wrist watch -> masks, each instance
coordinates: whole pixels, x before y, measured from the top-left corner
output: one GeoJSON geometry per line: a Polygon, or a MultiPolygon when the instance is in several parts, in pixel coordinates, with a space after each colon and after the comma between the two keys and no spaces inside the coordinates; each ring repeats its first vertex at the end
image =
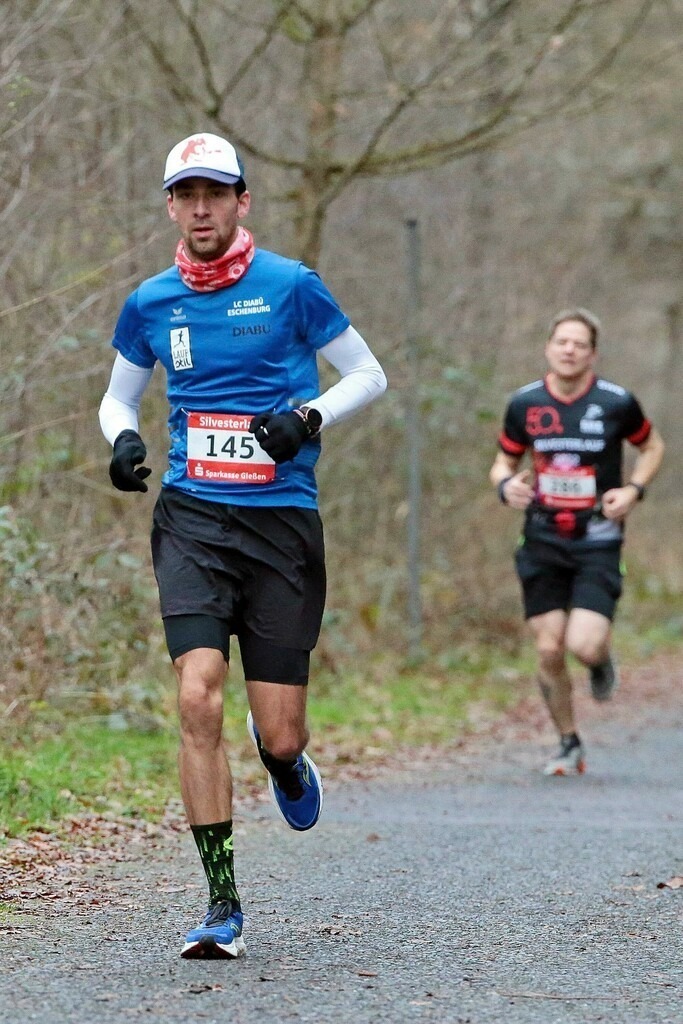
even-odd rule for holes
{"type": "Polygon", "coordinates": [[[506,484],[513,478],[511,474],[500,481],[497,486],[497,491],[499,499],[501,503],[506,505],[508,504],[508,500],[505,495],[504,490],[506,484]]]}
{"type": "Polygon", "coordinates": [[[638,495],[637,500],[642,501],[645,496],[646,492],[646,488],[645,486],[634,481],[628,481],[626,486],[630,486],[636,489],[638,495]]]}
{"type": "Polygon", "coordinates": [[[313,438],[319,433],[322,426],[322,415],[318,409],[304,405],[295,411],[302,417],[307,429],[309,437],[313,438]]]}

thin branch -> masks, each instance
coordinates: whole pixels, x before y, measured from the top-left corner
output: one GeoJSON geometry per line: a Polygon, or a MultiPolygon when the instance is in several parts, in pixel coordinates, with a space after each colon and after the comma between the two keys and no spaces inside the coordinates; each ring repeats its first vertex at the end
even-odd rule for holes
{"type": "MultiPolygon", "coordinates": [[[[193,112],[197,109],[203,110],[212,118],[217,118],[225,99],[253,66],[255,58],[262,55],[277,33],[288,13],[298,7],[295,0],[289,0],[278,11],[266,27],[262,38],[245,57],[222,91],[217,88],[210,73],[210,62],[203,40],[193,24],[189,26],[187,16],[183,14],[181,19],[187,24],[190,35],[198,49],[205,72],[206,88],[212,98],[212,103],[207,105],[204,97],[191,89],[168,58],[166,49],[158,44],[151,36],[133,8],[129,6],[130,16],[144,44],[167,81],[171,94],[186,111],[193,112]]],[[[227,123],[222,122],[221,126],[243,153],[269,164],[299,171],[303,165],[302,161],[291,160],[284,156],[265,152],[227,123]]],[[[171,0],[177,6],[178,0],[171,0]]]]}
{"type": "Polygon", "coordinates": [[[179,0],[171,0],[181,23],[184,24],[190,38],[193,42],[203,74],[206,92],[213,98],[213,102],[210,106],[204,105],[207,110],[217,112],[219,108],[219,91],[214,79],[211,58],[205,44],[202,36],[197,27],[197,17],[186,15],[179,0]]]}
{"type": "MultiPolygon", "coordinates": [[[[621,33],[619,39],[581,79],[565,91],[560,100],[547,104],[539,111],[522,118],[503,132],[495,130],[511,116],[547,52],[547,39],[527,64],[514,88],[507,93],[503,101],[492,114],[458,138],[437,143],[417,146],[385,155],[372,156],[382,138],[396,119],[394,110],[378,128],[373,139],[359,158],[351,164],[339,168],[339,180],[342,189],[353,175],[380,175],[388,173],[406,173],[441,165],[455,158],[499,144],[503,137],[508,138],[517,130],[529,128],[567,108],[567,97],[576,97],[583,92],[612,65],[623,48],[639,30],[657,0],[645,0],[632,20],[621,33]]],[[[576,20],[585,4],[585,0],[576,0],[567,14],[555,27],[549,38],[565,33],[576,20]]],[[[340,193],[335,180],[335,196],[340,193]]],[[[417,87],[410,92],[417,94],[417,87]]]]}
{"type": "MultiPolygon", "coordinates": [[[[570,107],[562,101],[535,114],[530,114],[504,126],[484,139],[473,140],[472,144],[452,153],[448,159],[462,158],[484,150],[493,150],[505,144],[513,137],[518,138],[525,133],[538,128],[541,124],[550,122],[555,115],[561,112],[565,122],[579,121],[618,100],[622,104],[626,98],[637,96],[646,80],[648,71],[660,70],[662,63],[679,56],[683,53],[683,41],[676,41],[652,59],[652,62],[643,67],[640,74],[634,74],[630,87],[623,86],[618,89],[604,91],[601,95],[577,98],[581,101],[570,107]]],[[[439,153],[435,155],[433,160],[426,158],[424,163],[418,167],[414,164],[404,169],[399,167],[392,170],[392,175],[402,175],[441,166],[446,162],[439,153]]],[[[382,167],[362,171],[364,176],[383,176],[386,172],[382,167]]]]}
{"type": "Polygon", "coordinates": [[[582,994],[580,995],[565,995],[557,993],[548,993],[532,991],[499,991],[498,995],[504,998],[519,998],[563,1001],[572,1002],[579,1001],[583,1002],[600,1001],[624,1002],[625,996],[582,994]]]}
{"type": "Polygon", "coordinates": [[[32,434],[42,432],[68,422],[81,419],[86,415],[86,410],[66,414],[48,421],[33,424],[28,427],[13,432],[9,434],[0,435],[0,446],[11,443],[32,434]]]}
{"type": "Polygon", "coordinates": [[[73,281],[56,289],[33,298],[17,305],[0,310],[0,319],[23,311],[38,304],[48,301],[66,293],[88,281],[108,271],[122,261],[126,260],[160,238],[167,231],[156,231],[144,241],[119,254],[103,264],[81,275],[73,281]]]}
{"type": "Polygon", "coordinates": [[[287,17],[297,5],[292,1],[284,4],[264,30],[262,39],[244,59],[237,69],[232,77],[226,84],[222,92],[221,103],[226,99],[242,80],[251,68],[256,58],[260,57],[270,45],[287,17]]]}
{"type": "Polygon", "coordinates": [[[584,90],[594,81],[608,70],[613,64],[627,43],[631,41],[642,27],[648,15],[658,0],[645,0],[631,22],[623,31],[613,46],[605,52],[603,56],[583,79],[576,82],[567,94],[571,97],[577,95],[584,90]]]}
{"type": "Polygon", "coordinates": [[[364,17],[372,13],[373,9],[383,0],[366,0],[365,4],[359,3],[356,12],[350,12],[348,16],[340,18],[340,28],[345,32],[351,29],[364,17]]]}
{"type": "MultiPolygon", "coordinates": [[[[242,80],[258,58],[263,55],[274,39],[286,18],[294,7],[294,1],[290,0],[282,5],[264,29],[260,40],[243,59],[233,74],[220,89],[214,78],[212,61],[203,37],[198,27],[199,19],[196,15],[185,13],[179,0],[172,0],[179,18],[194,45],[203,74],[205,89],[212,100],[208,105],[205,101],[201,105],[209,116],[215,118],[219,113],[226,99],[242,80]]],[[[145,34],[145,41],[149,43],[149,36],[145,34]]],[[[170,67],[166,61],[166,68],[170,67]]]]}
{"type": "Polygon", "coordinates": [[[188,110],[193,106],[202,108],[201,100],[185,83],[185,78],[178,75],[176,69],[167,58],[166,49],[155,42],[146,30],[143,23],[138,18],[134,8],[129,3],[128,10],[131,21],[135,26],[140,37],[167,80],[171,95],[184,109],[188,110]]]}
{"type": "MultiPolygon", "coordinates": [[[[518,0],[499,0],[498,4],[486,11],[485,15],[474,21],[474,25],[468,36],[459,38],[443,57],[437,73],[437,78],[441,71],[449,67],[457,60],[464,45],[469,45],[481,37],[511,8],[515,6],[518,0]]],[[[374,38],[384,64],[387,79],[402,91],[405,87],[393,74],[393,61],[388,49],[384,44],[385,33],[375,20],[372,27],[374,38]]]]}
{"type": "MultiPolygon", "coordinates": [[[[325,198],[329,203],[338,196],[352,178],[363,173],[382,173],[378,169],[394,171],[399,166],[404,173],[409,169],[419,169],[425,149],[423,145],[382,157],[373,157],[381,142],[402,114],[428,86],[432,84],[450,64],[452,58],[449,53],[444,59],[433,67],[427,76],[409,88],[377,127],[361,155],[354,161],[340,168],[325,198]]],[[[517,84],[510,90],[496,109],[478,125],[459,138],[427,147],[427,151],[432,161],[437,153],[442,156],[444,162],[463,149],[493,130],[495,126],[508,116],[524,92],[548,52],[548,39],[567,31],[577,19],[585,6],[587,0],[573,0],[568,10],[555,25],[550,35],[537,50],[520,73],[517,84]]]]}

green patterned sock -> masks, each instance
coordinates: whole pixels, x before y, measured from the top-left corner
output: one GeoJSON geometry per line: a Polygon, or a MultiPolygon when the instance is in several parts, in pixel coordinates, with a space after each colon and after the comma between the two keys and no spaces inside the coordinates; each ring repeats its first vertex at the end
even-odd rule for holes
{"type": "Polygon", "coordinates": [[[218,901],[231,900],[239,910],[240,904],[234,877],[232,820],[207,825],[191,826],[192,831],[206,875],[209,887],[209,905],[213,906],[218,901]]]}

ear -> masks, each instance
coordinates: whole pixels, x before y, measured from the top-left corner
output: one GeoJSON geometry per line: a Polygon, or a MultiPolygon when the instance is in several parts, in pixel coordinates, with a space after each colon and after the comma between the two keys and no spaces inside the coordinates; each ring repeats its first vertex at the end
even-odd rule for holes
{"type": "Polygon", "coordinates": [[[251,197],[249,191],[245,191],[238,197],[237,215],[238,219],[242,219],[247,216],[250,210],[251,197]]]}
{"type": "Polygon", "coordinates": [[[169,192],[167,196],[167,211],[170,218],[174,223],[177,219],[173,202],[173,194],[169,192]]]}

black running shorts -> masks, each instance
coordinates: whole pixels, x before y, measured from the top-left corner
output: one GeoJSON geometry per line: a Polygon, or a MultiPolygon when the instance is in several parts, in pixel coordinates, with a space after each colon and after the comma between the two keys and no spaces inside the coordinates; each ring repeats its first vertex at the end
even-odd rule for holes
{"type": "Polygon", "coordinates": [[[556,545],[542,541],[526,540],[517,550],[515,558],[517,571],[522,587],[526,619],[560,609],[581,608],[597,612],[612,620],[622,590],[621,547],[588,549],[585,545],[579,548],[568,545],[556,545]]]}
{"type": "Polygon", "coordinates": [[[169,488],[163,488],[155,506],[151,539],[152,556],[169,650],[172,658],[203,645],[221,650],[228,661],[230,634],[238,636],[246,678],[277,682],[306,684],[309,656],[318,639],[325,602],[326,582],[323,531],[317,510],[294,507],[261,508],[230,505],[202,500],[169,488]]]}

